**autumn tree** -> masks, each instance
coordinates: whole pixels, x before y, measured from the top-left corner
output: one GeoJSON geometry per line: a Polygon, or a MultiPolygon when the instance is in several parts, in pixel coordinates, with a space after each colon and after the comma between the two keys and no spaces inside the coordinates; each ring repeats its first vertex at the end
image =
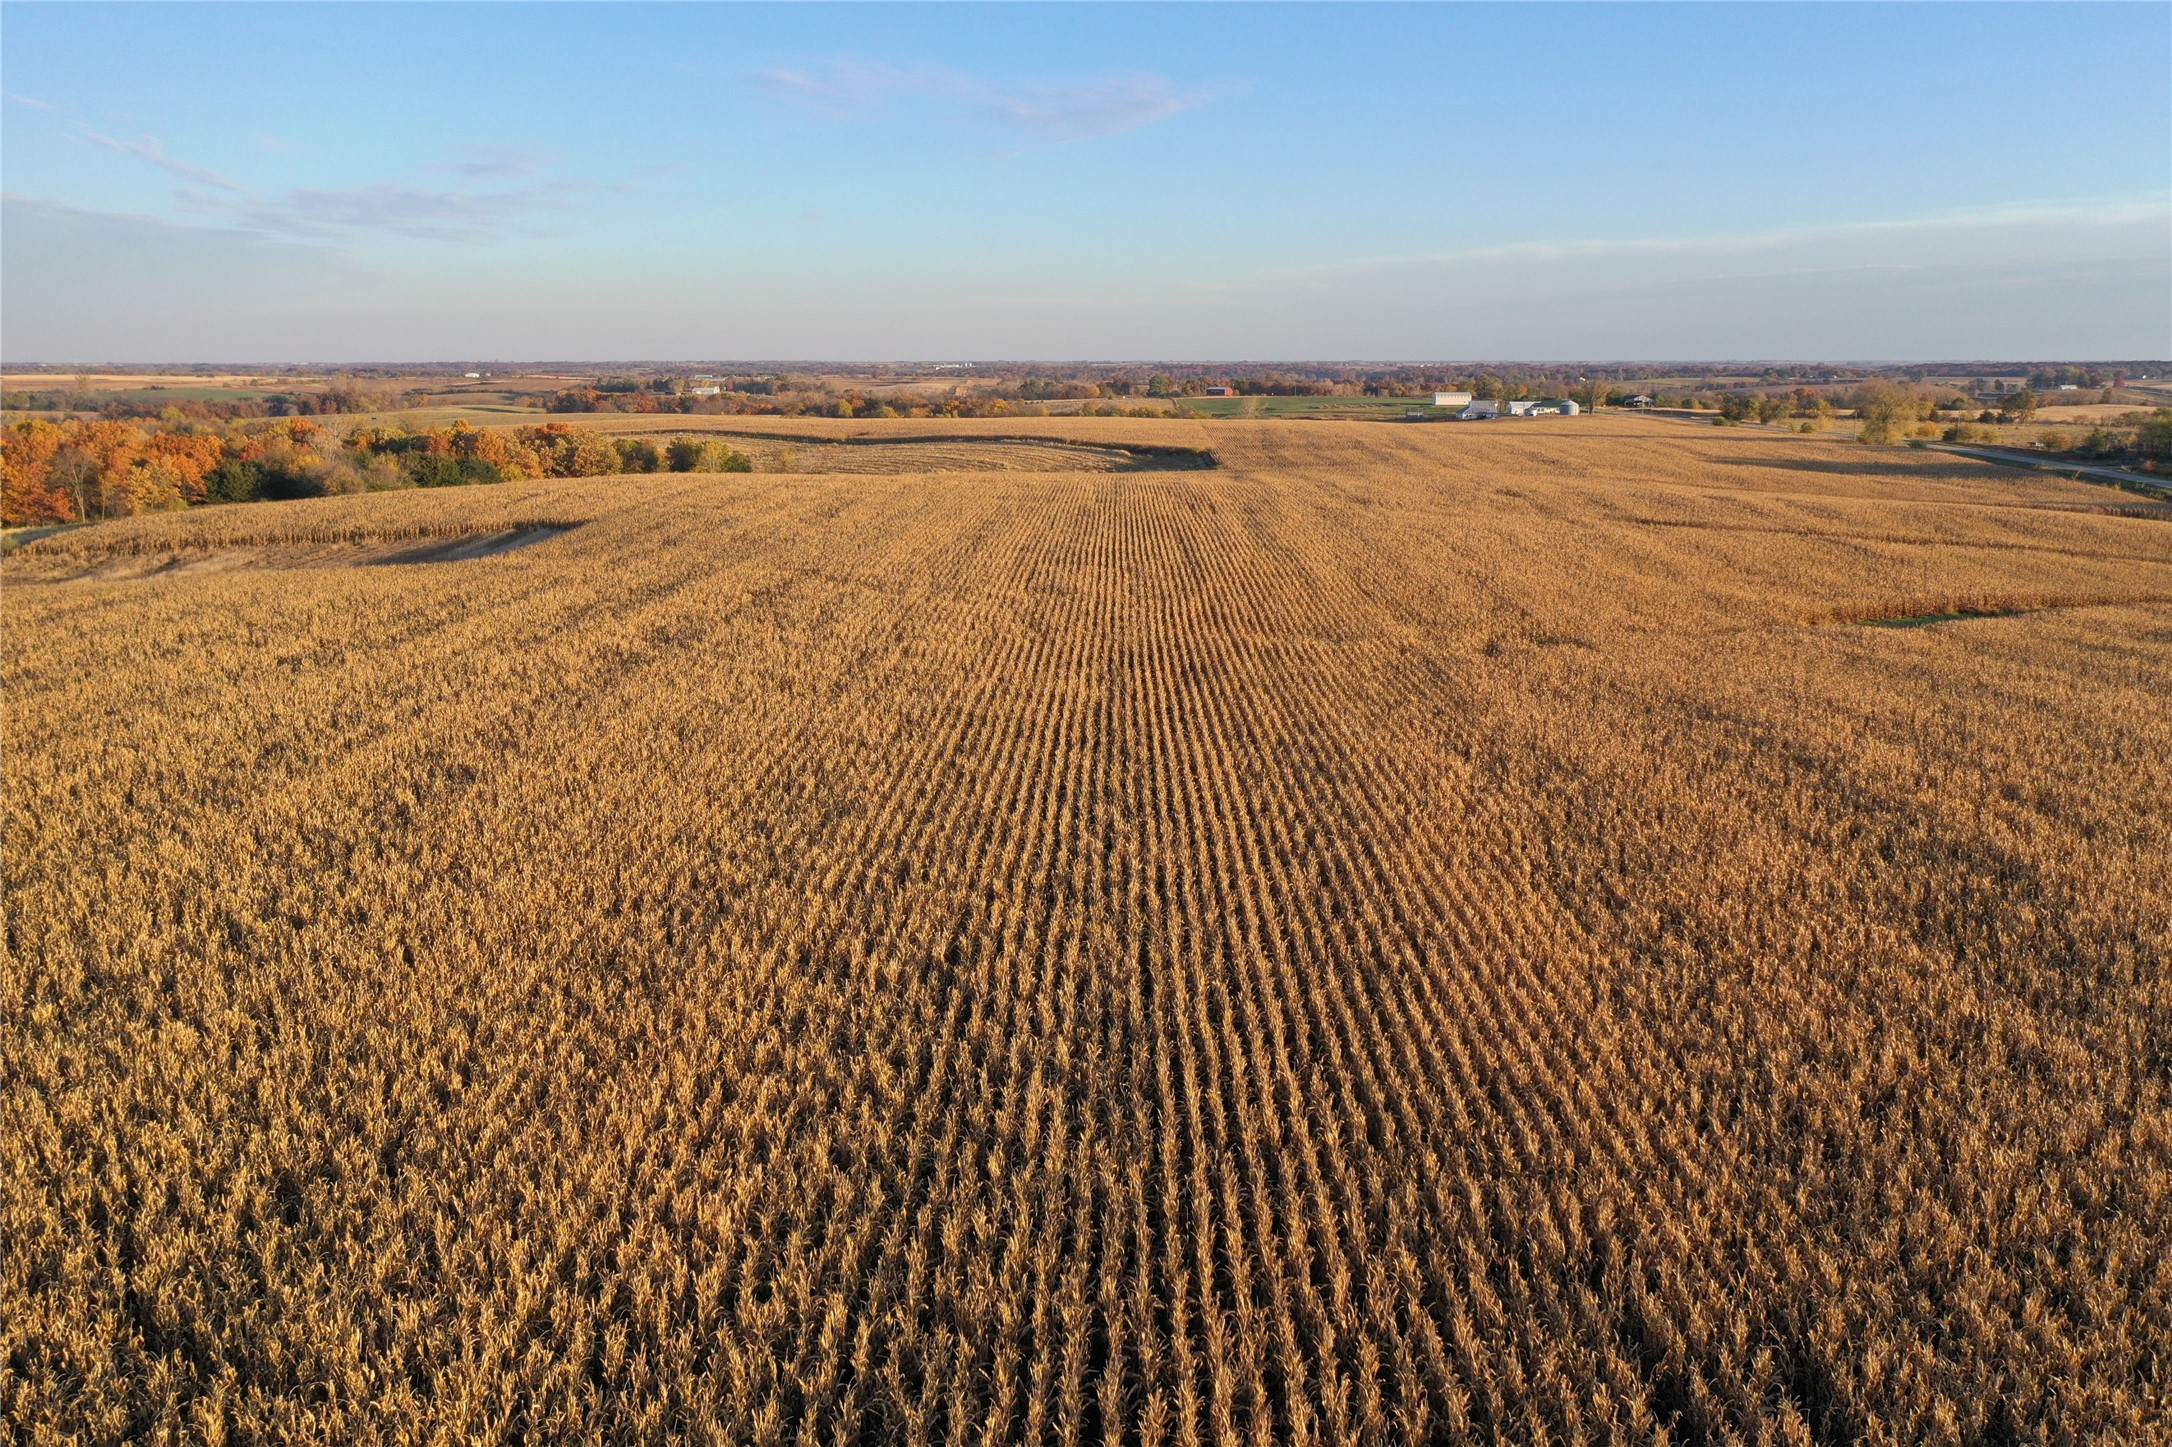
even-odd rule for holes
{"type": "Polygon", "coordinates": [[[65,442],[65,429],[60,425],[38,419],[8,428],[0,442],[0,525],[17,526],[71,521],[83,516],[75,490],[56,472],[53,461],[65,442]]]}
{"type": "Polygon", "coordinates": [[[679,439],[672,442],[667,449],[667,463],[670,470],[676,472],[748,472],[752,470],[751,460],[715,439],[679,439]]]}
{"type": "Polygon", "coordinates": [[[1862,423],[1860,440],[1867,443],[1883,444],[1902,439],[1924,416],[1928,408],[1925,400],[1911,389],[1890,382],[1871,382],[1858,389],[1854,401],[1855,410],[1862,423]]]}
{"type": "Polygon", "coordinates": [[[662,457],[654,441],[646,438],[619,438],[614,444],[619,464],[618,470],[628,473],[654,473],[662,464],[662,457]]]}

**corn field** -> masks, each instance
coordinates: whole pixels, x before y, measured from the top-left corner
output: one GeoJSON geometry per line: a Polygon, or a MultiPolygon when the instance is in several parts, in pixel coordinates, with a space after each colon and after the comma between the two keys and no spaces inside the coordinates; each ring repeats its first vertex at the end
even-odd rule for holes
{"type": "Polygon", "coordinates": [[[6,958],[0,965],[0,1434],[25,1443],[2105,1443],[2172,1438],[2172,526],[2101,511],[2102,489],[1904,450],[1604,417],[1493,427],[1047,419],[1051,439],[1213,449],[1214,470],[782,472],[565,481],[224,508],[105,524],[33,543],[6,563],[6,958]],[[384,540],[545,526],[566,531],[505,555],[418,566],[294,567],[47,582],[99,553],[384,540]],[[1857,623],[1998,612],[1907,629],[1857,623]]]}

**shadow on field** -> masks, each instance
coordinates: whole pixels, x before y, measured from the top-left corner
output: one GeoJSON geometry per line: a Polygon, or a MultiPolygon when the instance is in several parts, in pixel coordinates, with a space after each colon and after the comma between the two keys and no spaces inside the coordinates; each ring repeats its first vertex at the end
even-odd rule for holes
{"type": "Polygon", "coordinates": [[[371,557],[359,560],[361,565],[375,566],[451,562],[494,556],[546,541],[571,529],[557,526],[533,526],[493,533],[477,534],[415,546],[388,556],[371,557]]]}
{"type": "Polygon", "coordinates": [[[950,471],[1192,471],[1217,469],[1222,464],[1211,450],[1180,445],[1080,440],[1028,434],[892,433],[834,436],[773,430],[732,428],[697,432],[624,434],[763,443],[774,447],[750,449],[759,471],[837,472],[950,471]],[[773,464],[779,451],[792,460],[782,467],[773,464]]]}
{"type": "Polygon", "coordinates": [[[1860,461],[1799,458],[1745,458],[1726,456],[1707,459],[1720,466],[1798,472],[1840,477],[1883,476],[1916,480],[1981,481],[1989,464],[1971,461],[1958,461],[1943,463],[1906,463],[1868,459],[1860,461]]]}

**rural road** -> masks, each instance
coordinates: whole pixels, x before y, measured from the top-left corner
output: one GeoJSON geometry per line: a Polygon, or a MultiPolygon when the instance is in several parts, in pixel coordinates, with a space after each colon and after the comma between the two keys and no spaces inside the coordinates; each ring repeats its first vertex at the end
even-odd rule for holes
{"type": "MultiPolygon", "coordinates": [[[[2057,460],[2020,450],[1914,439],[1908,445],[1994,463],[2046,471],[2141,492],[2159,498],[2172,501],[2172,476],[2150,474],[2128,469],[2075,461],[2057,460]]],[[[1608,409],[1621,411],[1636,410],[1639,414],[1709,426],[1711,415],[1668,409],[1608,409]]],[[[1738,426],[1784,432],[1792,429],[1747,421],[1738,426]]]]}
{"type": "Polygon", "coordinates": [[[2172,497],[2172,478],[2102,465],[2050,460],[2022,452],[2004,449],[1927,441],[1922,444],[1926,449],[1955,454],[1992,462],[2025,467],[2122,485],[2134,485],[2155,495],[2172,497]]]}

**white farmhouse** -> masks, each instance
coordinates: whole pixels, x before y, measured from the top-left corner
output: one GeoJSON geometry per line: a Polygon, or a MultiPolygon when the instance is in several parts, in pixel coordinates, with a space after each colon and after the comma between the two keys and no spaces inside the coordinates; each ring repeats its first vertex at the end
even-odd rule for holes
{"type": "Polygon", "coordinates": [[[1496,400],[1487,399],[1472,401],[1457,414],[1459,420],[1481,420],[1498,418],[1500,414],[1500,405],[1496,400]]]}

